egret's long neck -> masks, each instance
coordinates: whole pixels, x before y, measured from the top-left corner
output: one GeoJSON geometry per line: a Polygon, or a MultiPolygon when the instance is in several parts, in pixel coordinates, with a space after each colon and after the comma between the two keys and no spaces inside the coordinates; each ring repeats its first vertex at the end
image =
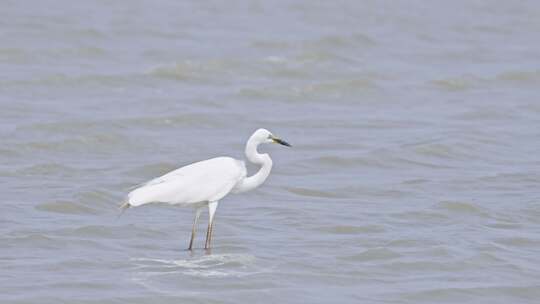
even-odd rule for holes
{"type": "Polygon", "coordinates": [[[248,160],[253,163],[261,166],[257,173],[253,175],[242,180],[235,188],[235,192],[243,192],[251,190],[261,185],[266,179],[270,173],[272,166],[272,160],[268,154],[262,154],[258,153],[257,148],[260,143],[250,137],[246,145],[245,153],[248,160]]]}

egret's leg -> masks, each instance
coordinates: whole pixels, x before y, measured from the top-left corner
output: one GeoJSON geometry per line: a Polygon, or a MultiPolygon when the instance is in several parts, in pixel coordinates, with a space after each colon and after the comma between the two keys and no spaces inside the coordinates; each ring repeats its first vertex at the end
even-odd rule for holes
{"type": "Polygon", "coordinates": [[[209,249],[210,247],[212,235],[214,217],[218,204],[217,200],[216,202],[211,202],[208,204],[209,214],[209,220],[207,234],[206,238],[205,249],[209,249]]]}
{"type": "Polygon", "coordinates": [[[194,241],[196,229],[197,222],[199,218],[202,211],[202,208],[197,208],[195,217],[193,225],[191,237],[188,250],[192,250],[192,246],[194,241]]]}

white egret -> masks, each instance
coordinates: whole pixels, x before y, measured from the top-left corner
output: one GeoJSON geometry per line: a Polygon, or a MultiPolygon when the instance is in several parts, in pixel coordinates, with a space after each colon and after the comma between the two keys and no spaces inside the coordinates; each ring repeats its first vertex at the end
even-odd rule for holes
{"type": "Polygon", "coordinates": [[[134,206],[139,206],[150,203],[166,203],[174,205],[188,206],[196,208],[195,217],[188,249],[192,250],[197,222],[203,208],[207,206],[209,214],[208,228],[206,238],[205,249],[210,249],[214,217],[219,201],[229,193],[238,193],[251,190],[261,185],[269,175],[272,167],[272,160],[268,154],[261,154],[256,150],[260,143],[276,143],[290,147],[291,145],[274,135],[266,129],[258,129],[252,135],[247,142],[245,150],[245,155],[250,162],[261,166],[257,173],[248,177],[245,162],[229,157],[218,157],[194,163],[177,169],[157,178],[151,180],[130,192],[120,208],[125,209],[134,206]]]}

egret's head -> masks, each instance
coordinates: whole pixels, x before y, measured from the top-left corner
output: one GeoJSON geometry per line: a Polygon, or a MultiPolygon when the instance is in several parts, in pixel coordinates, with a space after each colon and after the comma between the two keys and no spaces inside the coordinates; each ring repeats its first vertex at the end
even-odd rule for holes
{"type": "Polygon", "coordinates": [[[252,138],[262,143],[275,143],[290,147],[291,147],[291,145],[285,141],[275,136],[269,131],[261,128],[256,131],[252,136],[252,138]]]}

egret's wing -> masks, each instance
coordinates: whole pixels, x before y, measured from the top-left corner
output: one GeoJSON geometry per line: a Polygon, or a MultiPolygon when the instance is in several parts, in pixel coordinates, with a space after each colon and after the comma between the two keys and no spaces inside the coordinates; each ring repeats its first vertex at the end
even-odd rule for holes
{"type": "Polygon", "coordinates": [[[190,171],[186,169],[188,168],[188,167],[198,163],[194,163],[194,164],[179,168],[165,174],[159,177],[150,180],[141,184],[140,187],[158,184],[173,179],[174,177],[178,177],[184,175],[190,171]]]}
{"type": "Polygon", "coordinates": [[[145,186],[157,184],[165,181],[171,178],[176,175],[181,175],[183,170],[186,167],[183,167],[176,169],[161,176],[135,185],[130,186],[127,191],[131,191],[145,186]]]}
{"type": "Polygon", "coordinates": [[[130,204],[135,206],[153,202],[164,202],[174,204],[189,204],[207,201],[217,201],[227,194],[246,174],[245,167],[242,163],[234,159],[226,157],[220,157],[195,163],[175,170],[155,179],[151,180],[141,187],[134,190],[128,194],[130,204]]]}

